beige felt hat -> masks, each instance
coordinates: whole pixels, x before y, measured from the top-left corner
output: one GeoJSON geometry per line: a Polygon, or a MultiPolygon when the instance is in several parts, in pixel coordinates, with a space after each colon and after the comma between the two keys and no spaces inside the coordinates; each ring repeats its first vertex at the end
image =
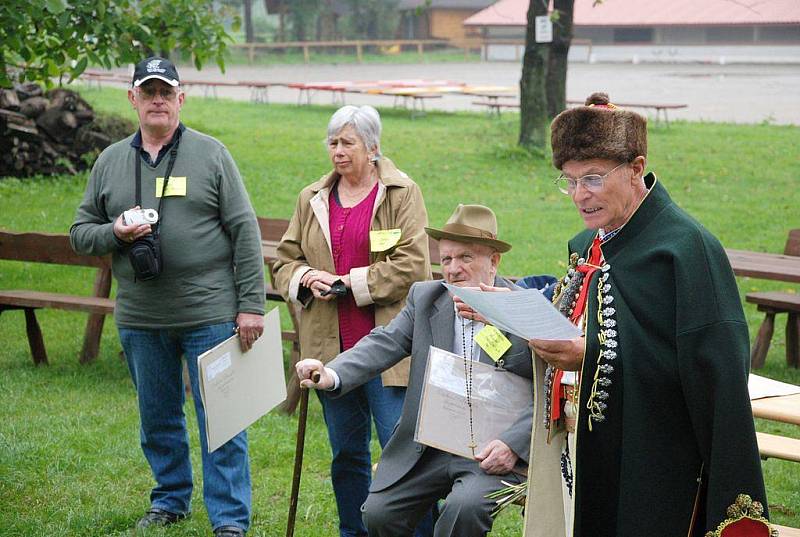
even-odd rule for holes
{"type": "Polygon", "coordinates": [[[484,244],[492,247],[499,252],[504,253],[511,249],[511,245],[497,239],[497,222],[495,214],[490,208],[480,205],[467,205],[459,204],[442,229],[425,228],[426,233],[435,240],[447,239],[459,242],[484,244]]]}

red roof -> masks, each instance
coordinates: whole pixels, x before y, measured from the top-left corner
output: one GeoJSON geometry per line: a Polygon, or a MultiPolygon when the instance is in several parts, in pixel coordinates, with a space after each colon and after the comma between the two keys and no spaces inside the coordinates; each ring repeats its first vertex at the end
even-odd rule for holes
{"type": "MultiPolygon", "coordinates": [[[[575,0],[574,24],[581,26],[640,26],[687,25],[743,25],[766,24],[800,24],[800,1],[796,0],[604,0],[594,7],[594,0],[575,0]]],[[[526,26],[529,0],[500,0],[469,18],[463,23],[468,26],[526,26]]]]}

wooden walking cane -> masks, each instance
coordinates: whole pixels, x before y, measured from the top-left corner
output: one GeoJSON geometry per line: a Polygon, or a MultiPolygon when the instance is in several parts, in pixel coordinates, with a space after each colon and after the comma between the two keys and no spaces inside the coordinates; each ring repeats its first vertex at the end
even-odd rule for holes
{"type": "MultiPolygon", "coordinates": [[[[300,407],[298,419],[298,425],[294,467],[286,533],[286,537],[293,537],[299,493],[299,489],[302,470],[304,448],[305,434],[308,410],[309,389],[301,388],[300,403],[300,407]]],[[[319,382],[321,376],[319,371],[314,371],[311,376],[311,380],[315,383],[319,382]]]]}

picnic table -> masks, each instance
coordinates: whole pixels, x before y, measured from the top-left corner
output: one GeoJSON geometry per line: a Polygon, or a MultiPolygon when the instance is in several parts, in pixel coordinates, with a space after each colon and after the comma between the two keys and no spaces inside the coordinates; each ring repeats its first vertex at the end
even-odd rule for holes
{"type": "Polygon", "coordinates": [[[384,95],[394,96],[394,101],[393,106],[397,107],[398,103],[398,99],[402,99],[403,107],[408,109],[409,99],[411,102],[411,118],[420,117],[426,115],[425,101],[431,99],[437,99],[443,97],[443,92],[433,88],[392,88],[379,92],[384,95]]]}
{"type": "MultiPolygon", "coordinates": [[[[669,126],[668,110],[687,108],[688,105],[684,104],[656,103],[613,103],[621,108],[637,108],[652,109],[656,111],[656,124],[659,124],[663,115],[663,120],[667,127],[669,126]]],[[[476,101],[472,103],[475,105],[488,107],[490,112],[499,115],[502,108],[517,109],[520,107],[519,102],[500,102],[497,98],[493,98],[488,95],[482,95],[489,100],[483,101],[476,101]]],[[[580,106],[586,101],[580,100],[566,99],[567,105],[580,106]]],[[[502,97],[508,95],[498,95],[502,97]]]]}
{"type": "Polygon", "coordinates": [[[503,99],[518,98],[516,88],[511,86],[467,86],[462,89],[461,93],[467,96],[478,97],[487,100],[483,101],[474,101],[473,104],[475,105],[488,107],[488,113],[491,115],[495,114],[499,117],[502,108],[518,108],[519,104],[515,102],[512,103],[500,101],[503,99]]]}
{"type": "MultiPolygon", "coordinates": [[[[673,110],[687,108],[687,104],[652,103],[622,103],[614,102],[613,104],[621,108],[637,108],[652,109],[656,110],[656,124],[658,124],[662,115],[666,125],[669,126],[668,110],[673,110]]],[[[569,99],[565,102],[569,105],[584,105],[585,101],[583,100],[571,100],[569,99]]]]}
{"type": "Polygon", "coordinates": [[[737,276],[744,276],[795,283],[800,283],[800,256],[796,256],[731,249],[725,249],[727,255],[734,272],[737,276]]]}
{"type": "MultiPolygon", "coordinates": [[[[786,336],[786,360],[789,367],[800,367],[800,297],[795,293],[775,291],[747,293],[746,297],[747,302],[756,304],[759,311],[765,312],[765,318],[760,327],[751,351],[751,367],[760,369],[764,364],[773,334],[776,314],[787,313],[786,336]]],[[[734,272],[738,276],[743,276],[794,283],[800,283],[800,255],[796,255],[796,248],[800,247],[800,230],[791,230],[784,255],[731,249],[725,249],[734,272]]]]}
{"type": "Polygon", "coordinates": [[[194,86],[200,86],[203,90],[203,96],[207,98],[213,95],[214,99],[218,97],[217,90],[218,87],[242,87],[239,83],[235,81],[202,80],[196,79],[183,79],[181,82],[181,86],[187,89],[194,86]]]}
{"type": "Polygon", "coordinates": [[[800,394],[796,394],[774,397],[768,397],[751,401],[754,417],[792,424],[800,426],[800,394]]]}
{"type": "Polygon", "coordinates": [[[243,81],[238,81],[237,84],[248,88],[251,90],[251,101],[257,103],[269,103],[269,96],[268,91],[270,87],[279,86],[286,86],[286,83],[278,82],[271,82],[252,80],[245,80],[243,81]]]}
{"type": "MultiPolygon", "coordinates": [[[[753,417],[792,424],[800,426],[800,387],[751,374],[748,383],[750,393],[753,417]]],[[[800,439],[758,431],[756,435],[760,454],[763,459],[776,458],[800,463],[800,439]]]]}

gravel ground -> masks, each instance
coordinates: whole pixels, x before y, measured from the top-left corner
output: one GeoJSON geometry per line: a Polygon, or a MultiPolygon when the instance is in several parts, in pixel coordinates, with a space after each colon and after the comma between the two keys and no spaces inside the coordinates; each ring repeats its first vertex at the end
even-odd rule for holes
{"type": "MultiPolygon", "coordinates": [[[[687,104],[688,108],[669,112],[670,119],[703,120],[718,122],[755,123],[764,122],[800,125],[800,65],[744,65],[592,64],[572,63],[569,68],[567,94],[569,99],[582,99],[597,90],[606,91],[616,102],[674,103],[687,104]]],[[[207,80],[258,80],[278,82],[362,81],[386,79],[445,79],[475,85],[518,86],[522,66],[515,62],[474,62],[470,63],[455,63],[328,65],[232,66],[223,74],[214,66],[199,72],[186,65],[179,69],[183,78],[207,80]]],[[[430,110],[478,110],[471,102],[476,98],[462,95],[446,95],[440,99],[427,100],[426,107],[430,110]]],[[[348,104],[369,104],[386,107],[393,105],[392,97],[355,94],[346,94],[345,99],[348,104]]],[[[298,90],[282,87],[274,87],[269,89],[269,101],[298,103],[298,90]]],[[[245,100],[250,98],[249,89],[220,87],[217,91],[219,96],[245,100]]],[[[313,104],[328,104],[333,102],[331,93],[321,92],[311,96],[313,104]]],[[[203,96],[202,88],[190,88],[189,97],[203,96]]]]}

